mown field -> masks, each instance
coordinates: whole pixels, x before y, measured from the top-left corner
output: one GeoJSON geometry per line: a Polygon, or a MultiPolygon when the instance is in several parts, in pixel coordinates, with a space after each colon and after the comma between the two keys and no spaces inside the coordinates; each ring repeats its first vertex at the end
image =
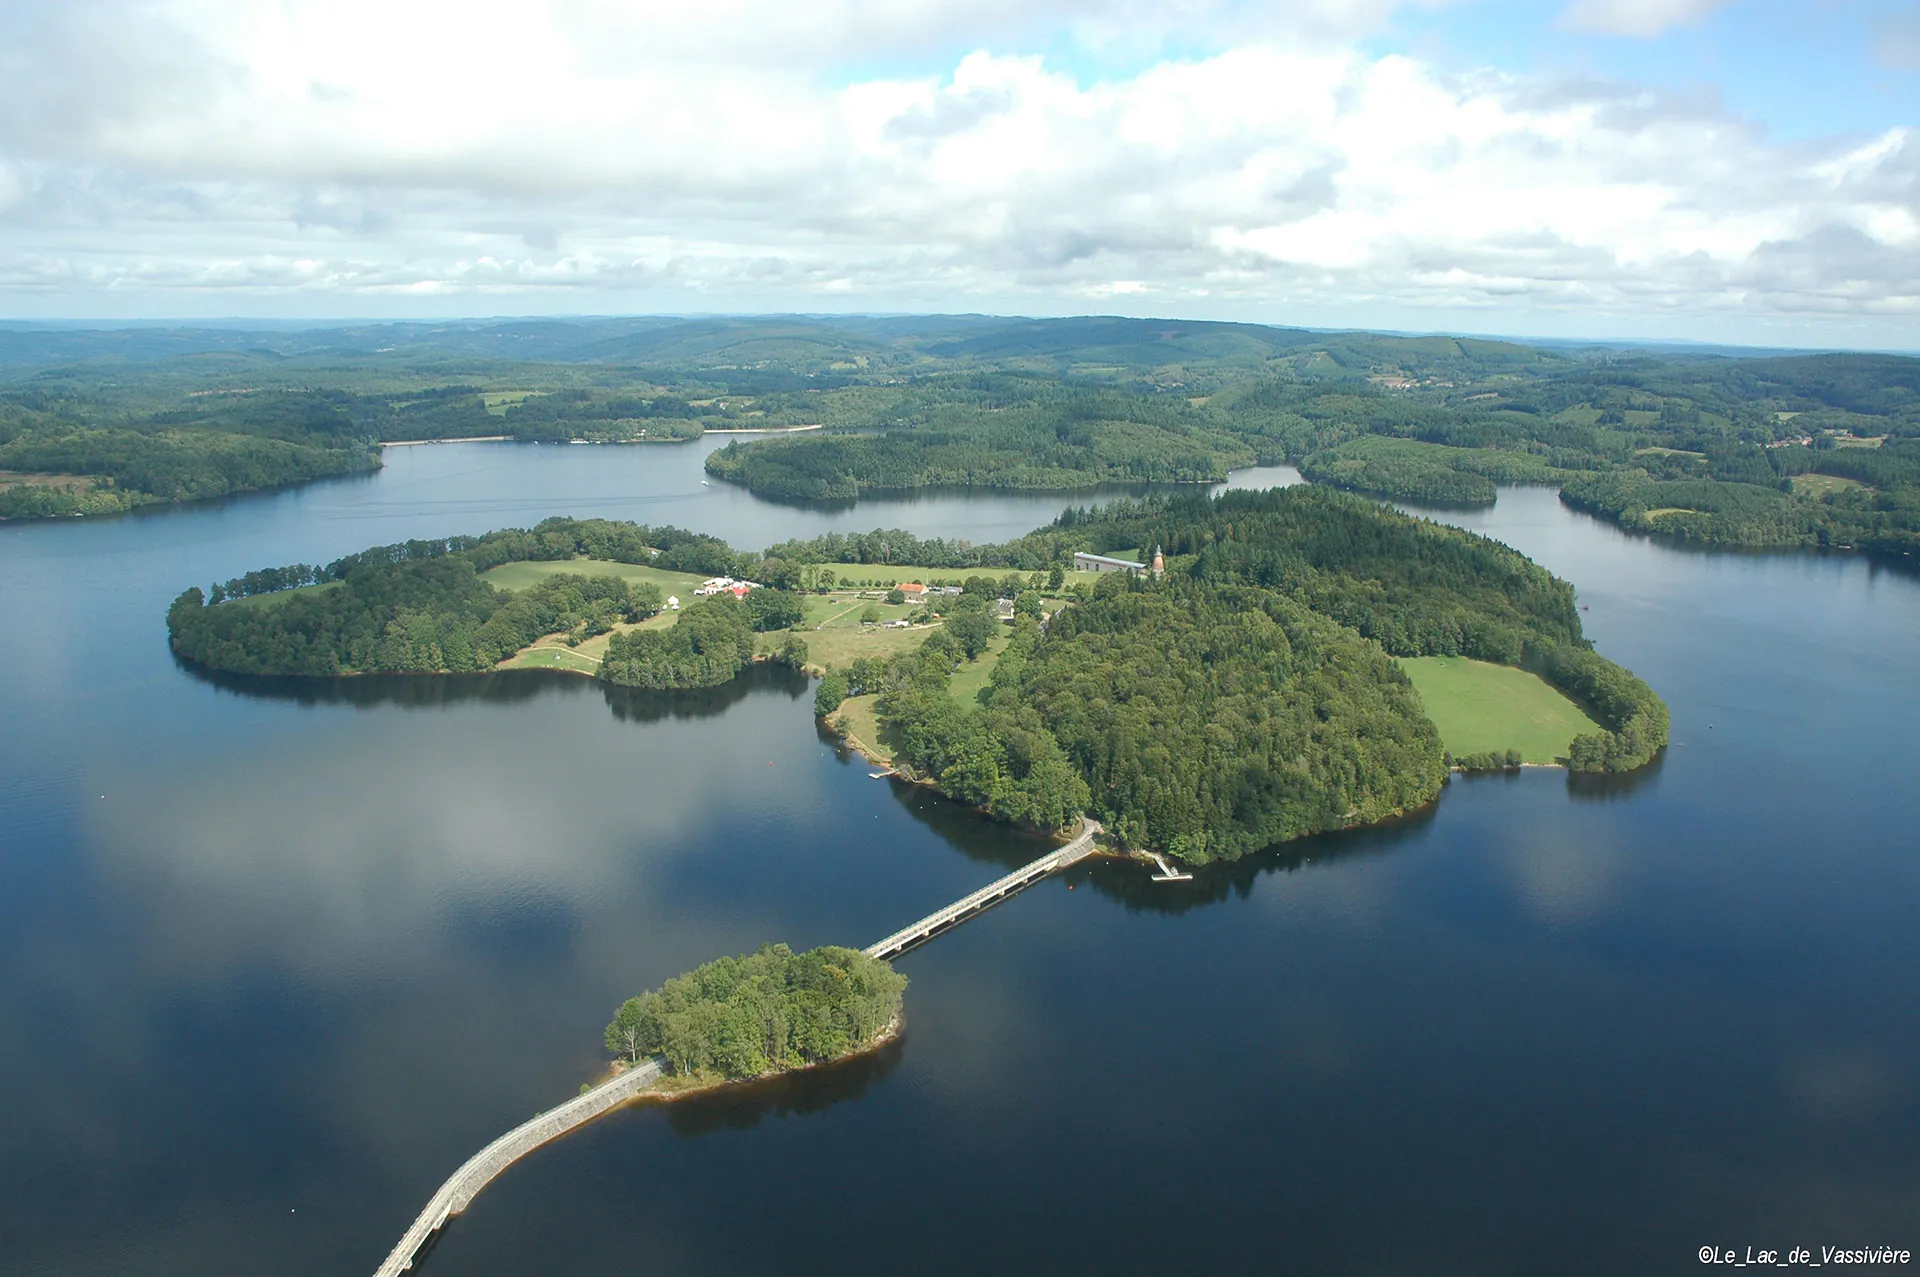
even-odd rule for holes
{"type": "Polygon", "coordinates": [[[977,698],[980,691],[986,687],[1001,656],[1011,641],[1012,628],[1003,625],[981,656],[965,663],[953,674],[949,687],[949,693],[956,700],[969,705],[977,698]]]}
{"type": "Polygon", "coordinates": [[[499,588],[510,590],[525,589],[555,575],[568,574],[621,577],[631,583],[649,583],[660,587],[665,594],[682,596],[682,603],[691,602],[691,590],[706,578],[696,574],[668,571],[648,566],[591,559],[574,559],[559,561],[528,561],[508,563],[482,574],[482,579],[499,588]]]}
{"type": "Polygon", "coordinates": [[[1518,748],[1527,763],[1551,764],[1565,759],[1574,736],[1603,730],[1574,703],[1536,675],[1518,669],[1457,657],[1400,658],[1399,663],[1416,687],[1449,752],[1456,756],[1518,748]]]}

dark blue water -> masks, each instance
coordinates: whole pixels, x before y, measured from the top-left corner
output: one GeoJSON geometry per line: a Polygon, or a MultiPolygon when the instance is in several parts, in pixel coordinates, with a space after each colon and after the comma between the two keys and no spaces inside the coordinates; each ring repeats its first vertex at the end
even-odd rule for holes
{"type": "MultiPolygon", "coordinates": [[[[702,1102],[622,1113],[519,1164],[452,1226],[420,1268],[427,1274],[1179,1271],[1501,1273],[1692,1271],[1699,1248],[1920,1242],[1920,766],[1920,585],[1857,559],[1691,555],[1623,536],[1534,490],[1514,490],[1470,522],[1574,580],[1601,648],[1655,683],[1674,707],[1674,745],[1658,768],[1631,780],[1579,785],[1554,772],[1454,782],[1433,810],[1393,827],[1307,843],[1177,886],[1109,865],[1046,884],[908,957],[910,1030],[898,1048],[848,1067],[702,1102]]],[[[370,1271],[441,1177],[494,1133],[569,1094],[597,1068],[599,1030],[618,999],[710,957],[767,941],[865,943],[1035,853],[1034,845],[921,793],[875,781],[816,731],[804,682],[767,671],[713,694],[638,697],[555,674],[312,685],[211,683],[174,665],[160,615],[178,589],[270,563],[323,560],[375,542],[585,513],[683,524],[752,546],[830,526],[999,539],[1049,519],[1064,499],[938,497],[831,512],[773,505],[698,481],[701,450],[462,446],[397,449],[379,476],[137,518],[0,528],[0,1274],[332,1274],[370,1271]]]]}

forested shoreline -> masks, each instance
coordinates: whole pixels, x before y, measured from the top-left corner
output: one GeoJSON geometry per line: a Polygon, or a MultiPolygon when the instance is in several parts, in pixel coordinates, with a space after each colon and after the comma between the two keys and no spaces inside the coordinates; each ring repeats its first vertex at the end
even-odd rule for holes
{"type": "Polygon", "coordinates": [[[1155,320],[926,318],[913,321],[773,319],[554,321],[242,334],[160,332],[0,334],[0,519],[118,512],[151,503],[216,497],[377,468],[382,442],[497,437],[529,442],[676,443],[715,429],[807,432],[731,443],[707,457],[709,473],[769,497],[839,501],[933,486],[1057,492],[1104,483],[1209,483],[1246,464],[1293,462],[1314,482],[1435,506],[1487,505],[1501,483],[1554,484],[1571,505],[1638,533],[1750,549],[1814,547],[1908,556],[1920,551],[1920,359],[1864,354],[1758,355],[1528,347],[1502,342],[1155,320]]]}

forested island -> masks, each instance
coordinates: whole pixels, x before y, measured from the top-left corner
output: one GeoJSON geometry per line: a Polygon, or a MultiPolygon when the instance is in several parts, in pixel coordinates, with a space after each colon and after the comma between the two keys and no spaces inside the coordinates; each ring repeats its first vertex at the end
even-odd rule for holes
{"type": "Polygon", "coordinates": [[[198,665],[239,674],[320,675],[489,671],[540,640],[604,644],[587,671],[612,684],[655,689],[718,686],[757,658],[818,669],[817,712],[830,717],[850,698],[866,698],[899,771],[1013,823],[1056,830],[1093,815],[1121,847],[1161,849],[1192,864],[1234,858],[1293,837],[1382,820],[1431,801],[1455,761],[1490,766],[1492,755],[1454,760],[1399,659],[1457,657],[1530,672],[1580,707],[1596,729],[1571,736],[1563,761],[1576,771],[1626,771],[1646,764],[1667,744],[1667,709],[1650,688],[1586,643],[1571,587],[1508,547],[1328,488],[1301,487],[1070,508],[1053,524],[1001,546],[968,546],[895,532],[825,536],[748,553],[683,530],[597,520],[550,519],[533,529],[379,547],[320,568],[297,564],[183,592],[167,614],[173,650],[198,665]],[[660,589],[632,575],[674,569],[761,580],[741,601],[723,592],[663,615],[660,589]],[[1070,571],[1073,554],[1145,547],[1164,550],[1164,577],[1070,571]],[[879,567],[909,553],[945,591],[911,603],[879,567]]]}
{"type": "Polygon", "coordinates": [[[717,959],[623,1003],[605,1030],[606,1049],[629,1065],[657,1055],[676,1075],[691,1080],[748,1080],[787,1070],[837,1060],[882,1043],[899,1030],[907,980],[888,964],[849,947],[824,946],[796,954],[786,944],[766,945],[751,955],[717,959]]]}

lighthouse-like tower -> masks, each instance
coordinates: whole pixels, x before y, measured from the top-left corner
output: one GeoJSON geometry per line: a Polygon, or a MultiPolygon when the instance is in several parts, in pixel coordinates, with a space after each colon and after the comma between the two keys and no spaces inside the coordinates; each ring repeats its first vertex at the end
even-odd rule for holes
{"type": "Polygon", "coordinates": [[[1156,545],[1151,562],[1151,576],[1157,580],[1163,577],[1165,568],[1164,557],[1161,547],[1156,545]]]}

